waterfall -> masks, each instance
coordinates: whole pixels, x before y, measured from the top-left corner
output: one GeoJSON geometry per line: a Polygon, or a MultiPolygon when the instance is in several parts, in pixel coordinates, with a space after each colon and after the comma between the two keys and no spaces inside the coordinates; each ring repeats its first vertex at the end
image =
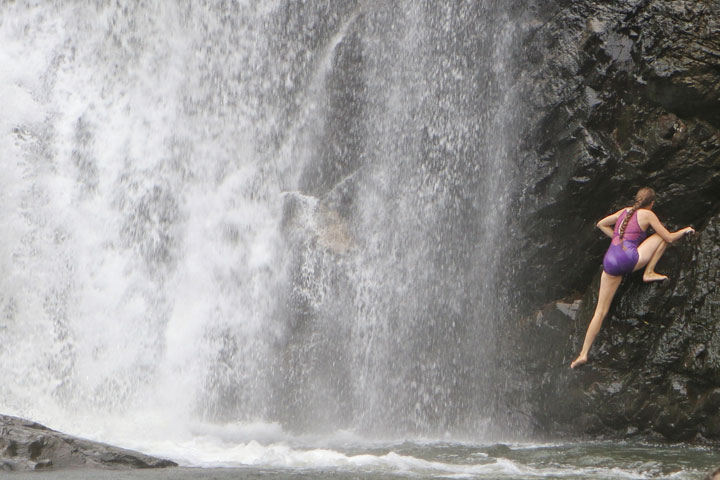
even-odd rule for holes
{"type": "Polygon", "coordinates": [[[141,432],[150,423],[164,432],[201,421],[216,424],[266,422],[297,432],[354,430],[373,435],[493,435],[506,429],[497,412],[503,380],[497,370],[498,338],[506,307],[502,288],[504,229],[514,186],[511,166],[518,102],[513,92],[512,54],[517,42],[512,10],[495,2],[398,2],[190,1],[12,3],[0,6],[0,100],[5,107],[1,120],[0,250],[0,410],[76,432],[118,438],[115,428],[141,432]]]}

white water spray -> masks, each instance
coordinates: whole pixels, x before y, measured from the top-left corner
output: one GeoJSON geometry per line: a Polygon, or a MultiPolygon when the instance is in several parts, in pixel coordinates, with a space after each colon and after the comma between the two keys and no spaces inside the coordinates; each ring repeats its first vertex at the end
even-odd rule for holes
{"type": "Polygon", "coordinates": [[[499,7],[431,7],[409,2],[406,9],[382,2],[330,6],[278,1],[229,3],[224,9],[209,2],[159,2],[82,5],[58,1],[51,5],[4,4],[0,11],[1,190],[0,301],[0,412],[28,417],[66,431],[146,449],[167,442],[189,445],[212,423],[255,425],[277,437],[277,424],[298,432],[348,430],[393,435],[488,434],[492,416],[487,369],[500,296],[492,287],[500,249],[493,247],[494,232],[502,229],[511,179],[504,169],[513,102],[503,61],[510,54],[513,24],[499,7]],[[478,28],[456,19],[475,8],[497,22],[478,28]],[[477,28],[466,37],[454,29],[477,28]]]}

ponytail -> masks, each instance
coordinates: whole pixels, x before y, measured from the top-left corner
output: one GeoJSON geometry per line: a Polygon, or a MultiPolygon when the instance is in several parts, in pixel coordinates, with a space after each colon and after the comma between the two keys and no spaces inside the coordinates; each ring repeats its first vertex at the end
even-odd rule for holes
{"type": "Polygon", "coordinates": [[[645,187],[640,189],[637,193],[635,198],[635,202],[625,217],[619,229],[619,238],[622,240],[628,223],[634,213],[639,209],[650,205],[655,199],[655,194],[652,188],[645,187]]]}
{"type": "Polygon", "coordinates": [[[619,229],[619,237],[621,241],[623,238],[626,227],[633,214],[635,213],[638,208],[640,208],[639,204],[636,202],[631,208],[624,218],[622,223],[619,229]]]}

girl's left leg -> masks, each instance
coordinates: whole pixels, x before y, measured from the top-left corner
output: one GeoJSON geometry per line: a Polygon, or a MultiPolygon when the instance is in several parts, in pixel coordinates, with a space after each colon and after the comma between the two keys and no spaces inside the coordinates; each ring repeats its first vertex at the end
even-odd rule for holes
{"type": "Polygon", "coordinates": [[[571,369],[587,362],[588,353],[602,325],[603,321],[609,310],[613,298],[622,280],[622,276],[612,276],[603,271],[602,273],[597,305],[592,319],[588,327],[582,349],[579,355],[571,364],[571,369]]]}

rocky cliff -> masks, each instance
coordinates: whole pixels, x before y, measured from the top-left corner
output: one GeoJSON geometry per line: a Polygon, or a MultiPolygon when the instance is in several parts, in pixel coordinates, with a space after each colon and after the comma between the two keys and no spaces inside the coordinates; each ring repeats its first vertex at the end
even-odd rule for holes
{"type": "Polygon", "coordinates": [[[523,89],[528,106],[528,130],[519,167],[523,174],[516,205],[517,219],[514,229],[520,263],[515,302],[523,324],[511,337],[511,344],[520,344],[523,379],[521,409],[533,419],[536,432],[551,436],[570,433],[595,435],[650,435],[672,440],[706,439],[720,441],[720,258],[720,2],[713,0],[639,0],[610,2],[586,1],[558,2],[539,16],[544,20],[533,28],[523,48],[527,66],[523,89]],[[640,274],[628,276],[621,285],[590,356],[590,363],[578,372],[567,367],[578,352],[595,305],[603,255],[608,243],[594,222],[631,202],[636,189],[642,186],[654,187],[658,195],[655,211],[670,230],[693,224],[698,232],[695,238],[672,244],[658,265],[658,271],[669,275],[671,281],[656,285],[643,284],[640,274]]]}
{"type": "Polygon", "coordinates": [[[112,469],[135,468],[158,468],[176,466],[174,462],[160,459],[123,449],[66,435],[33,422],[10,416],[0,415],[0,471],[26,471],[49,470],[63,468],[105,468],[112,469]]]}

